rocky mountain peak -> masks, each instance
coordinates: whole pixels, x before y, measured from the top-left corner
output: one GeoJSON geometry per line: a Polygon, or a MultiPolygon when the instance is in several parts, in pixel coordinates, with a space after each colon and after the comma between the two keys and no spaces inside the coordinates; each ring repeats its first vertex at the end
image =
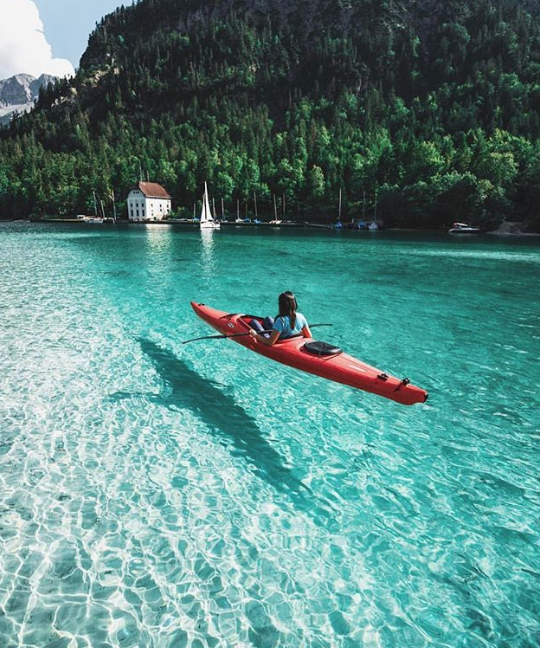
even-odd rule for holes
{"type": "Polygon", "coordinates": [[[29,74],[18,74],[4,80],[0,80],[0,123],[6,123],[10,118],[13,112],[24,112],[30,109],[38,96],[40,88],[55,80],[55,77],[47,74],[42,74],[38,79],[29,74]]]}

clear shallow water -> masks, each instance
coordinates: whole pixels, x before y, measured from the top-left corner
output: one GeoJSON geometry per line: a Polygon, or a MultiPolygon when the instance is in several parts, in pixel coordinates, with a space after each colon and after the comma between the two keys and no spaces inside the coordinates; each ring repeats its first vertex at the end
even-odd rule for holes
{"type": "Polygon", "coordinates": [[[399,648],[421,646],[527,648],[540,646],[540,395],[540,305],[538,297],[540,246],[536,241],[433,238],[417,235],[226,230],[202,239],[199,232],[160,227],[111,229],[14,224],[0,224],[0,645],[60,648],[253,646],[399,648]],[[294,289],[310,322],[336,322],[321,336],[382,369],[411,378],[431,393],[425,406],[406,407],[282,367],[226,341],[211,341],[182,346],[180,341],[212,332],[190,312],[190,298],[228,310],[274,314],[276,296],[284,289],[294,289]]]}

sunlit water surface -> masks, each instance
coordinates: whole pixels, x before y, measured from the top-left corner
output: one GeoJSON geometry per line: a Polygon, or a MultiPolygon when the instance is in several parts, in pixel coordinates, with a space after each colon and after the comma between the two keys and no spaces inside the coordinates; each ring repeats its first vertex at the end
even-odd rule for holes
{"type": "Polygon", "coordinates": [[[161,648],[250,647],[375,648],[458,647],[537,648],[540,644],[540,299],[540,244],[535,240],[463,239],[440,236],[229,229],[208,234],[156,226],[127,228],[44,226],[14,223],[0,225],[0,646],[48,648],[161,648]],[[181,341],[213,332],[190,311],[191,298],[229,311],[274,314],[277,294],[286,288],[294,290],[309,321],[335,323],[319,335],[384,370],[409,378],[431,392],[428,403],[410,408],[282,367],[227,341],[205,341],[183,346],[181,341]]]}

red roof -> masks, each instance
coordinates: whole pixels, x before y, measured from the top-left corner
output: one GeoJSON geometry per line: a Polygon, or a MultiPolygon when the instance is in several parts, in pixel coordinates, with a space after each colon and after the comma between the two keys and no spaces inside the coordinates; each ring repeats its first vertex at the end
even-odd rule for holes
{"type": "Polygon", "coordinates": [[[148,198],[152,198],[171,199],[171,197],[163,187],[157,183],[147,182],[139,182],[138,187],[143,194],[148,198]]]}

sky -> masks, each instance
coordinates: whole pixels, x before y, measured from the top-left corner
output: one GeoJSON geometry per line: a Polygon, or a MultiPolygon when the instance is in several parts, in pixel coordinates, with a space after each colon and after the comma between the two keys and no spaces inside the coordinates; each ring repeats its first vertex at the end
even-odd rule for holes
{"type": "Polygon", "coordinates": [[[73,73],[87,44],[89,35],[101,18],[123,4],[131,4],[131,0],[49,0],[0,0],[0,79],[5,79],[16,74],[25,73],[38,77],[42,73],[63,76],[73,73]]]}

